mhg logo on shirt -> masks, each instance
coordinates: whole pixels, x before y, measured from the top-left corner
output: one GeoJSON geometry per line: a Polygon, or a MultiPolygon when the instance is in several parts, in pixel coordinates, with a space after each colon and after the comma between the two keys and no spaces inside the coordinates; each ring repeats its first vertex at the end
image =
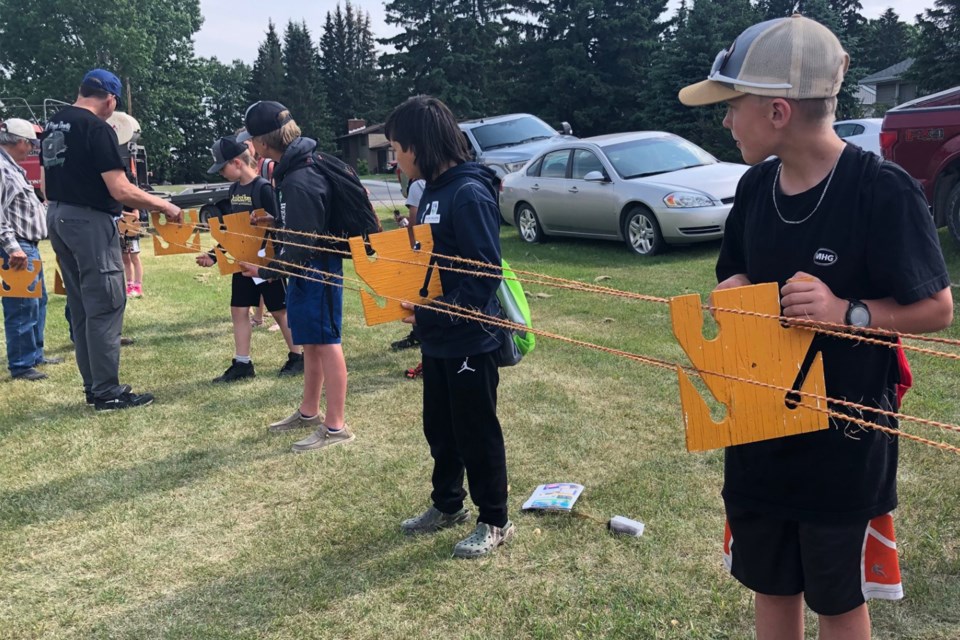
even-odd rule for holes
{"type": "Polygon", "coordinates": [[[814,255],[814,264],[821,266],[830,266],[834,264],[838,261],[838,255],[832,250],[824,248],[819,248],[814,255]]]}

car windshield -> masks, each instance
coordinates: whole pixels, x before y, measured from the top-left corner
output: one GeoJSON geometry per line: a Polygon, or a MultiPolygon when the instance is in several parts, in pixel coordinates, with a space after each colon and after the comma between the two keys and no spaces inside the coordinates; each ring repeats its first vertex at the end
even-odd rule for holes
{"type": "Polygon", "coordinates": [[[533,117],[523,117],[512,120],[483,125],[472,128],[471,131],[483,151],[517,145],[536,140],[549,138],[558,134],[542,121],[533,117]]]}
{"type": "Polygon", "coordinates": [[[717,159],[699,147],[681,138],[674,136],[639,139],[606,146],[601,148],[621,178],[628,179],[653,175],[716,163],[717,159]]]}

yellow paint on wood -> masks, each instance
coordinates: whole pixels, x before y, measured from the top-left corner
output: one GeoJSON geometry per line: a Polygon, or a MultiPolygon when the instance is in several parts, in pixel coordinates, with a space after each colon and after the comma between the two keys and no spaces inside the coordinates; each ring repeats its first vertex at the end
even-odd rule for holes
{"type": "MultiPolygon", "coordinates": [[[[250,222],[250,212],[241,212],[222,216],[222,221],[216,217],[209,220],[210,234],[219,245],[214,248],[221,276],[240,272],[239,261],[264,266],[274,257],[273,243],[268,238],[265,242],[265,235],[269,228],[264,226],[254,225],[250,222]],[[266,251],[264,256],[257,255],[262,248],[266,251]]],[[[261,209],[251,212],[259,217],[265,216],[265,211],[261,209]]]]}
{"type": "Polygon", "coordinates": [[[27,269],[14,270],[5,265],[0,268],[0,297],[21,298],[40,298],[42,293],[39,278],[42,274],[42,264],[40,260],[31,260],[27,269]]]}
{"type": "Polygon", "coordinates": [[[142,228],[141,224],[139,220],[138,214],[129,212],[124,212],[118,221],[118,229],[121,235],[132,238],[137,238],[141,234],[142,228]]]}
{"type": "Polygon", "coordinates": [[[54,294],[59,295],[66,295],[66,289],[60,272],[58,268],[55,272],[54,289],[54,294]]]}
{"type": "Polygon", "coordinates": [[[66,291],[64,283],[62,278],[61,271],[61,266],[59,257],[56,257],[56,263],[54,285],[54,294],[59,295],[66,295],[66,291]]]}
{"type": "MultiPolygon", "coordinates": [[[[410,315],[410,311],[401,308],[398,299],[416,303],[424,300],[420,294],[425,278],[433,246],[430,225],[416,225],[411,229],[413,240],[419,244],[419,251],[411,247],[411,232],[406,228],[369,235],[369,241],[376,255],[368,257],[362,237],[351,237],[349,242],[357,275],[370,287],[374,294],[388,298],[384,306],[380,306],[375,297],[366,291],[361,290],[361,299],[367,326],[399,320],[410,315]]],[[[432,299],[442,294],[439,270],[434,269],[430,279],[427,298],[432,299]]]]}
{"type": "Polygon", "coordinates": [[[197,216],[197,209],[183,211],[183,220],[181,224],[168,222],[166,217],[158,212],[150,212],[152,226],[157,234],[153,236],[154,251],[155,255],[167,255],[190,254],[200,252],[200,239],[199,232],[196,228],[197,216]]]}
{"type": "MultiPolygon", "coordinates": [[[[669,303],[674,334],[715,399],[726,407],[727,416],[719,422],[714,421],[707,405],[683,370],[677,367],[688,451],[701,451],[821,430],[828,427],[825,401],[802,396],[792,396],[797,402],[788,402],[787,392],[750,383],[754,381],[777,387],[793,389],[814,337],[811,331],[783,327],[777,317],[780,312],[778,287],[776,282],[713,292],[713,307],[754,312],[774,317],[758,317],[716,310],[715,317],[719,330],[716,339],[706,340],[703,336],[703,312],[698,294],[674,297],[669,303]]],[[[818,352],[812,361],[800,387],[803,392],[826,397],[822,357],[818,352]]]]}

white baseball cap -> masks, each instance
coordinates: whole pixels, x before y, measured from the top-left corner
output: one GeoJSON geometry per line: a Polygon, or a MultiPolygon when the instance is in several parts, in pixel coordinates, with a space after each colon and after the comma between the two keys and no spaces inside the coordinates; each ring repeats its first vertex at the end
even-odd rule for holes
{"type": "Polygon", "coordinates": [[[795,13],[790,17],[776,19],[753,25],[740,34],[729,48],[722,51],[717,55],[707,80],[684,87],[679,93],[680,102],[689,106],[709,105],[733,99],[746,94],[797,99],[829,98],[838,95],[850,59],[836,36],[824,25],[795,13]]]}
{"type": "Polygon", "coordinates": [[[10,118],[0,124],[0,132],[7,133],[33,141],[37,140],[37,135],[33,124],[26,120],[15,118],[10,118]]]}

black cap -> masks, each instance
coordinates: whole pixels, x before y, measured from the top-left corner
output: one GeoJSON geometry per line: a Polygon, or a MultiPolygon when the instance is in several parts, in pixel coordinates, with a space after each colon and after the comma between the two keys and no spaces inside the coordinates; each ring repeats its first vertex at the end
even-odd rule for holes
{"type": "Polygon", "coordinates": [[[278,129],[294,119],[289,114],[281,119],[281,113],[289,110],[279,102],[271,101],[258,101],[247,108],[244,118],[245,131],[239,134],[237,141],[242,143],[254,137],[266,134],[278,129]]]}
{"type": "Polygon", "coordinates": [[[237,136],[229,136],[218,139],[212,146],[211,153],[215,162],[207,171],[208,174],[215,174],[219,172],[226,163],[238,157],[248,150],[246,145],[237,141],[237,136]]]}

